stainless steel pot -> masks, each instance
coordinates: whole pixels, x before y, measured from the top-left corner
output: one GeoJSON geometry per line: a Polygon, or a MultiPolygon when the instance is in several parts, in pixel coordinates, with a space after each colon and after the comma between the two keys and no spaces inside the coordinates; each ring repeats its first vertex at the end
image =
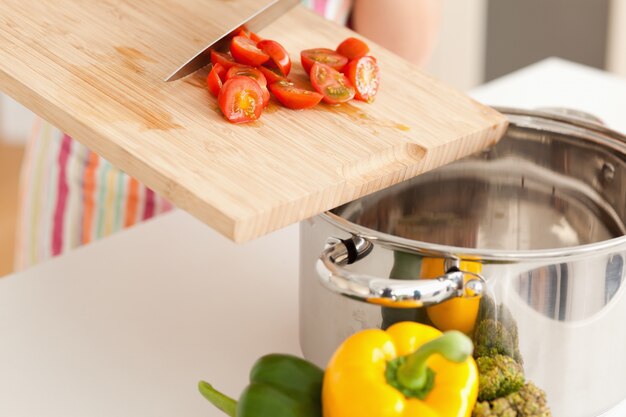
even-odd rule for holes
{"type": "Polygon", "coordinates": [[[304,356],[323,367],[336,347],[349,335],[363,328],[384,328],[392,322],[407,319],[471,331],[481,294],[504,306],[512,314],[519,336],[519,347],[527,377],[547,392],[549,404],[555,417],[597,417],[626,398],[626,297],[624,285],[626,246],[626,137],[578,114],[558,115],[551,112],[500,109],[512,122],[505,137],[497,145],[482,152],[327,212],[301,224],[300,338],[304,356]]]}

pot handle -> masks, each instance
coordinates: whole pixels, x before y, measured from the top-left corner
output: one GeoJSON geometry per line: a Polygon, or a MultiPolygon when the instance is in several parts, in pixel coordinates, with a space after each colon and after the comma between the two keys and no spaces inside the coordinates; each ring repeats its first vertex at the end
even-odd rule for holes
{"type": "Polygon", "coordinates": [[[372,250],[374,246],[369,240],[359,236],[344,240],[336,239],[329,240],[329,244],[319,257],[316,267],[320,279],[323,285],[330,290],[344,295],[348,297],[373,304],[399,308],[414,308],[425,307],[437,304],[455,297],[473,297],[480,296],[484,290],[484,279],[478,274],[453,268],[443,275],[433,279],[403,280],[374,277],[350,271],[342,266],[358,261],[367,256],[372,250]],[[466,282],[463,277],[467,274],[473,277],[466,282]]]}

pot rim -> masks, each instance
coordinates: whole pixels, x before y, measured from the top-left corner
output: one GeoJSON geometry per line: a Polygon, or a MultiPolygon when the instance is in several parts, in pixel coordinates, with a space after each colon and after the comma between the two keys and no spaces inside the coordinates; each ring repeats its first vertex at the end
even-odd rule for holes
{"type": "Polygon", "coordinates": [[[544,261],[549,262],[574,258],[587,255],[591,253],[598,254],[606,252],[614,252],[616,248],[622,246],[626,248],[626,236],[621,236],[606,240],[587,244],[554,249],[520,250],[516,251],[493,249],[478,249],[444,245],[409,239],[374,230],[351,222],[345,218],[328,211],[319,215],[327,222],[353,235],[359,236],[381,246],[400,251],[413,252],[432,257],[459,258],[471,258],[475,261],[490,261],[490,263],[511,263],[537,261],[544,261]]]}
{"type": "MultiPolygon", "coordinates": [[[[401,237],[362,226],[352,222],[330,211],[319,214],[325,220],[335,226],[353,235],[360,236],[382,246],[395,250],[419,253],[426,256],[453,258],[471,258],[476,261],[489,261],[493,263],[541,262],[563,261],[594,254],[613,252],[622,245],[626,249],[626,235],[616,237],[598,242],[560,248],[510,251],[512,250],[468,248],[431,243],[401,237]]],[[[589,140],[597,141],[599,137],[619,142],[621,146],[626,145],[626,136],[598,123],[594,116],[586,117],[573,117],[567,114],[570,109],[565,109],[561,112],[518,109],[501,107],[493,107],[509,118],[511,124],[526,128],[530,128],[558,133],[571,133],[575,136],[580,137],[580,129],[589,134],[589,140]]]]}

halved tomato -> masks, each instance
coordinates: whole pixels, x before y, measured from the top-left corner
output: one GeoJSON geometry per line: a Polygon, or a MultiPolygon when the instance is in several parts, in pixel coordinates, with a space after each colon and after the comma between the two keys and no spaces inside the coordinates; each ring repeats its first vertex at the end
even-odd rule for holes
{"type": "Polygon", "coordinates": [[[261,88],[263,95],[263,106],[264,108],[268,106],[271,98],[270,91],[269,91],[267,86],[261,88]]]}
{"type": "Polygon", "coordinates": [[[267,80],[263,74],[259,69],[247,66],[243,66],[235,65],[229,69],[226,75],[226,80],[227,80],[236,76],[246,76],[251,78],[257,81],[262,90],[263,94],[264,104],[266,107],[269,103],[270,97],[270,93],[267,87],[267,80]]]}
{"type": "Polygon", "coordinates": [[[258,43],[264,39],[260,37],[260,36],[253,32],[248,32],[249,38],[253,41],[258,43]]]}
{"type": "Polygon", "coordinates": [[[291,60],[289,55],[285,48],[277,42],[272,40],[263,40],[257,43],[257,47],[267,54],[270,58],[265,64],[267,67],[276,68],[280,71],[280,73],[286,76],[289,74],[291,67],[291,60]]]}
{"type": "Polygon", "coordinates": [[[369,56],[365,56],[351,61],[346,68],[345,73],[353,86],[355,87],[355,98],[371,103],[378,91],[380,84],[380,70],[375,59],[369,56]]]}
{"type": "Polygon", "coordinates": [[[225,68],[220,64],[218,63],[213,65],[213,66],[207,77],[207,84],[208,88],[212,95],[216,97],[218,96],[222,86],[222,79],[226,72],[225,68]]]}
{"type": "Polygon", "coordinates": [[[292,83],[286,80],[280,80],[270,84],[269,88],[279,102],[284,106],[291,109],[304,109],[312,107],[318,104],[324,96],[319,93],[299,88],[292,83]]]}
{"type": "Polygon", "coordinates": [[[236,65],[233,66],[227,71],[225,79],[227,80],[236,76],[246,76],[250,77],[254,79],[258,82],[261,87],[267,87],[267,80],[263,74],[259,69],[247,66],[236,65]]]}
{"type": "Polygon", "coordinates": [[[220,108],[226,119],[232,123],[243,123],[257,120],[261,115],[264,106],[262,89],[256,81],[246,76],[235,76],[224,83],[218,97],[218,103],[220,108]]]}
{"type": "Polygon", "coordinates": [[[213,67],[217,67],[216,70],[217,74],[222,82],[222,83],[226,81],[225,76],[226,78],[227,70],[229,70],[222,65],[223,64],[218,63],[216,64],[214,64],[213,67]]]}
{"type": "Polygon", "coordinates": [[[261,65],[270,59],[269,55],[257,48],[256,43],[250,39],[243,36],[234,36],[231,42],[230,50],[233,57],[238,63],[251,66],[259,66],[261,65]]]}
{"type": "Polygon", "coordinates": [[[350,101],[355,95],[355,89],[350,83],[347,77],[342,73],[327,65],[317,62],[313,64],[310,73],[310,79],[315,90],[322,94],[324,101],[331,104],[335,104],[350,101]]]}
{"type": "Polygon", "coordinates": [[[369,48],[367,44],[361,40],[353,37],[349,37],[339,44],[337,48],[337,53],[344,56],[350,60],[361,57],[366,56],[369,52],[369,48]]]}
{"type": "Polygon", "coordinates": [[[262,66],[257,68],[265,77],[269,85],[270,84],[275,83],[275,82],[283,80],[287,80],[288,79],[281,74],[279,74],[277,69],[273,69],[262,66]]]}
{"type": "Polygon", "coordinates": [[[230,54],[220,52],[213,50],[210,51],[211,57],[211,61],[214,65],[219,63],[227,70],[232,66],[236,64],[233,58],[230,54]]]}
{"type": "Polygon", "coordinates": [[[255,33],[250,31],[246,28],[245,27],[241,27],[236,34],[236,36],[242,36],[246,37],[250,39],[256,43],[260,42],[263,39],[255,33]]]}
{"type": "Polygon", "coordinates": [[[338,71],[342,70],[348,62],[347,58],[330,49],[324,48],[319,48],[315,49],[303,50],[301,53],[301,62],[304,69],[307,73],[309,73],[314,63],[317,62],[325,64],[338,71]]]}

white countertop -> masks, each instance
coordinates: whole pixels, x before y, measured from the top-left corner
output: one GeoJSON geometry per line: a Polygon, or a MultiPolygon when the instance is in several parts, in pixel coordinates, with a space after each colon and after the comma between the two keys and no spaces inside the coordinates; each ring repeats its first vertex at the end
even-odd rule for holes
{"type": "Polygon", "coordinates": [[[475,89],[470,93],[476,99],[489,105],[532,109],[543,107],[566,107],[584,111],[598,116],[610,127],[626,134],[626,79],[596,69],[555,58],[550,58],[517,71],[475,89]]]}
{"type": "MultiPolygon", "coordinates": [[[[0,280],[0,416],[15,417],[123,417],[222,416],[196,392],[198,379],[206,379],[234,397],[245,386],[250,365],[257,357],[270,352],[298,353],[298,230],[296,224],[246,245],[235,245],[185,213],[176,211],[21,273],[0,280]]],[[[487,104],[527,108],[563,106],[580,109],[597,115],[614,128],[626,133],[626,81],[596,70],[551,58],[477,89],[472,94],[487,104]]],[[[625,406],[604,416],[624,416],[625,406]]]]}
{"type": "Polygon", "coordinates": [[[298,260],[297,227],[293,226],[243,246],[237,246],[185,213],[177,211],[19,274],[0,280],[0,417],[201,417],[222,415],[197,393],[196,384],[201,379],[207,379],[226,392],[235,395],[242,389],[253,361],[264,353],[277,352],[299,353],[297,338],[297,264],[298,260]]]}

